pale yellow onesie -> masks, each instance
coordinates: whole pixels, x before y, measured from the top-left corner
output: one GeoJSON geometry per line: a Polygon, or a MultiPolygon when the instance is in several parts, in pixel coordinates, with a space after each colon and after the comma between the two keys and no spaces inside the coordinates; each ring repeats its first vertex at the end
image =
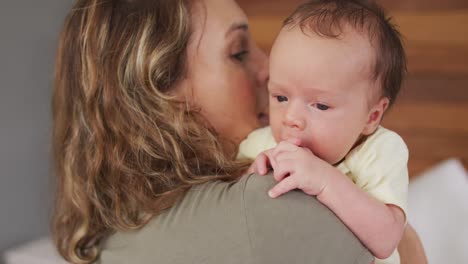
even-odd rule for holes
{"type": "MultiPolygon", "coordinates": [[[[406,145],[400,136],[394,132],[380,126],[380,127],[361,144],[357,146],[347,154],[343,161],[336,166],[343,174],[347,176],[361,189],[386,204],[391,204],[397,206],[402,209],[406,217],[407,206],[408,174],[407,164],[408,160],[408,150],[406,145]]],[[[245,158],[254,159],[257,155],[266,150],[274,147],[276,144],[270,127],[266,127],[254,131],[240,144],[238,158],[245,158]]],[[[401,263],[397,250],[388,258],[383,260],[376,259],[376,263],[393,264],[401,263]]]]}

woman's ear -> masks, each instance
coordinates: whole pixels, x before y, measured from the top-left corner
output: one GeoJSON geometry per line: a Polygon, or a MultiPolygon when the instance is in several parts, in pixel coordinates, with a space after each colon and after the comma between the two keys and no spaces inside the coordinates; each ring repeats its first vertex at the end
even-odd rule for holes
{"type": "Polygon", "coordinates": [[[382,97],[370,110],[368,118],[367,123],[362,132],[363,135],[369,135],[375,132],[376,128],[377,129],[381,122],[383,115],[387,109],[389,105],[390,100],[386,97],[382,97]]]}
{"type": "Polygon", "coordinates": [[[184,77],[184,78],[180,80],[175,84],[173,88],[169,93],[174,96],[178,100],[185,102],[191,103],[191,99],[193,98],[193,92],[191,80],[190,78],[184,77]]]}

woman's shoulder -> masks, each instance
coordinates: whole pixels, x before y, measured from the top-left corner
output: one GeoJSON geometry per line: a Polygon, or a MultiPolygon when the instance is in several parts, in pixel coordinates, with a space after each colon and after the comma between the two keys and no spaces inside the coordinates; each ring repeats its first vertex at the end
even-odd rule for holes
{"type": "Polygon", "coordinates": [[[323,263],[345,263],[351,259],[364,258],[366,264],[370,256],[368,252],[344,225],[325,207],[314,198],[294,191],[276,199],[268,198],[267,191],[276,183],[271,176],[252,175],[244,175],[237,182],[211,182],[193,187],[181,201],[155,218],[140,230],[125,233],[120,232],[112,236],[104,243],[100,259],[101,263],[151,263],[151,260],[157,258],[160,263],[287,263],[292,260],[296,263],[314,263],[314,259],[323,263]]]}
{"type": "Polygon", "coordinates": [[[133,263],[153,263],[153,259],[158,259],[157,263],[243,263],[239,260],[247,259],[250,253],[243,206],[243,192],[248,178],[242,177],[239,181],[231,182],[214,181],[192,187],[180,201],[154,218],[142,228],[138,230],[123,232],[118,232],[108,237],[102,244],[102,249],[98,263],[106,264],[133,263]]]}
{"type": "Polygon", "coordinates": [[[257,259],[256,263],[290,263],[292,259],[294,263],[370,263],[372,257],[369,252],[345,225],[326,207],[314,197],[309,196],[298,190],[289,192],[275,199],[270,198],[266,192],[277,183],[271,175],[263,176],[252,175],[246,180],[244,195],[244,203],[249,235],[251,246],[256,251],[254,255],[257,259]],[[281,252],[277,254],[271,251],[281,252]]]}

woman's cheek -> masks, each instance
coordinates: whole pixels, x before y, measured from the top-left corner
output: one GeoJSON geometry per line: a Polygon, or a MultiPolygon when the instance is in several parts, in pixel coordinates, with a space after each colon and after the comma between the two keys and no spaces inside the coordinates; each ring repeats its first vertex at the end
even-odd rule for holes
{"type": "Polygon", "coordinates": [[[240,104],[235,107],[238,109],[244,111],[251,114],[256,114],[256,93],[255,88],[251,80],[247,77],[245,73],[237,74],[237,78],[232,78],[232,82],[234,90],[233,98],[234,97],[238,99],[233,100],[240,104]]]}
{"type": "Polygon", "coordinates": [[[236,77],[237,82],[237,86],[241,92],[242,95],[246,97],[249,96],[252,98],[250,99],[254,99],[255,90],[254,89],[254,83],[245,71],[240,71],[237,75],[237,79],[236,77]]]}

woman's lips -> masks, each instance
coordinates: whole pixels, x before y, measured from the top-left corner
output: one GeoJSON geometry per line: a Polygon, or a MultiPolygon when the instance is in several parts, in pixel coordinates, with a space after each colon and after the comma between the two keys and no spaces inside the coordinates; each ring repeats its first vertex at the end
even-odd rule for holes
{"type": "Polygon", "coordinates": [[[264,127],[269,125],[269,115],[265,113],[259,113],[258,115],[258,119],[261,126],[264,127]]]}

